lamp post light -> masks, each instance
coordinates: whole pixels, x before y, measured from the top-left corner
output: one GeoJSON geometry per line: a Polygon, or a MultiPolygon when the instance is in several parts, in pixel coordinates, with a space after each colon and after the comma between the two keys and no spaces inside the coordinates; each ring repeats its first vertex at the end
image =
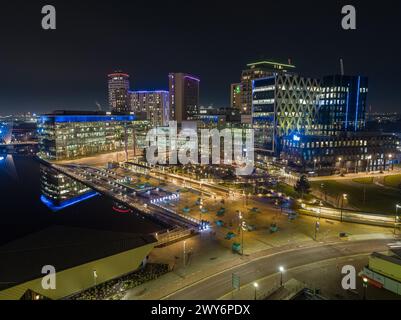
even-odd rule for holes
{"type": "Polygon", "coordinates": [[[368,284],[368,280],[365,276],[363,279],[363,300],[366,300],[367,298],[367,292],[368,284]]]}
{"type": "Polygon", "coordinates": [[[398,210],[399,209],[401,209],[401,205],[397,204],[396,207],[396,214],[395,218],[394,231],[394,235],[396,235],[396,229],[399,221],[398,210]]]}
{"type": "Polygon", "coordinates": [[[283,274],[285,271],[284,267],[282,266],[279,267],[280,277],[280,285],[282,288],[283,284],[283,274]]]}
{"type": "Polygon", "coordinates": [[[184,241],[183,244],[183,264],[185,268],[186,266],[186,241],[184,241]]]}
{"type": "Polygon", "coordinates": [[[315,231],[314,240],[317,241],[317,234],[320,228],[320,222],[317,220],[316,219],[315,226],[315,231]]]}
{"type": "Polygon", "coordinates": [[[314,159],[314,171],[316,171],[316,169],[317,159],[314,159]]]}
{"type": "MultiPolygon", "coordinates": [[[[395,170],[394,169],[394,165],[393,160],[392,161],[393,156],[391,153],[389,156],[391,167],[391,171],[395,170]]],[[[390,170],[390,165],[389,167],[389,172],[390,170]]]]}
{"type": "Polygon", "coordinates": [[[366,172],[370,172],[370,169],[372,156],[368,156],[367,158],[368,162],[366,170],[366,172]]]}
{"type": "Polygon", "coordinates": [[[239,230],[241,234],[241,254],[243,257],[244,253],[244,232],[246,227],[246,223],[247,222],[243,221],[243,216],[241,211],[238,211],[239,225],[239,230]]]}
{"type": "Polygon", "coordinates": [[[323,191],[325,201],[327,201],[327,194],[326,187],[324,183],[322,183],[321,186],[321,188],[323,191]]]}
{"type": "Polygon", "coordinates": [[[98,279],[97,271],[95,270],[93,270],[93,274],[94,284],[95,287],[97,284],[97,277],[98,279]]]}
{"type": "Polygon", "coordinates": [[[257,291],[259,286],[258,283],[254,282],[256,283],[253,283],[254,289],[254,300],[257,300],[257,291]]]}
{"type": "Polygon", "coordinates": [[[348,195],[347,194],[343,194],[342,196],[341,209],[341,222],[343,222],[343,214],[344,200],[347,200],[348,195]]]}

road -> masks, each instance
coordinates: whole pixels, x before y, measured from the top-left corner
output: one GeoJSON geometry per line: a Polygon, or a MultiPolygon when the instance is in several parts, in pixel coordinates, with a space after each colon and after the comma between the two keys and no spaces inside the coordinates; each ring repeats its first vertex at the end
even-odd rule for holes
{"type": "MultiPolygon", "coordinates": [[[[372,214],[360,212],[351,212],[343,209],[342,219],[346,222],[359,223],[387,227],[395,227],[395,216],[390,215],[386,215],[372,214]]],[[[340,221],[341,219],[341,209],[323,207],[307,205],[303,205],[303,208],[300,212],[307,215],[328,219],[340,221]]]]}
{"type": "Polygon", "coordinates": [[[394,168],[394,170],[390,171],[386,171],[382,173],[374,172],[370,172],[368,173],[364,172],[357,174],[352,174],[352,173],[344,175],[343,177],[338,175],[330,176],[315,177],[309,178],[309,181],[313,182],[322,181],[340,181],[357,179],[366,178],[379,178],[387,176],[399,175],[401,174],[401,170],[398,168],[394,168]]]}
{"type": "Polygon", "coordinates": [[[341,258],[354,255],[375,252],[380,252],[388,250],[387,244],[394,241],[390,240],[373,240],[353,242],[344,242],[316,247],[294,250],[256,259],[245,264],[223,272],[198,282],[169,295],[164,299],[173,300],[216,300],[232,291],[231,282],[233,272],[241,277],[241,286],[265,277],[276,274],[279,266],[284,266],[285,270],[330,259],[341,258]]]}

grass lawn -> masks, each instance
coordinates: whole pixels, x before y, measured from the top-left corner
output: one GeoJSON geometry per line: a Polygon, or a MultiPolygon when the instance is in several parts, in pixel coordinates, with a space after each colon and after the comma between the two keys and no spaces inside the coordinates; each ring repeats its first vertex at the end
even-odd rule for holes
{"type": "Polygon", "coordinates": [[[373,181],[373,177],[369,177],[365,178],[361,178],[353,179],[352,181],[356,183],[363,184],[373,184],[374,180],[373,181]]]}
{"type": "Polygon", "coordinates": [[[344,193],[348,195],[348,201],[351,206],[367,212],[372,212],[391,215],[395,214],[395,205],[401,202],[401,191],[398,191],[384,188],[368,182],[367,180],[363,180],[363,182],[357,182],[350,180],[344,181],[321,181],[312,183],[313,189],[320,190],[321,183],[324,183],[328,195],[337,199],[344,193]],[[364,187],[366,190],[366,200],[364,203],[364,187]]]}
{"type": "MultiPolygon", "coordinates": [[[[294,189],[294,187],[288,185],[283,183],[279,183],[277,187],[277,192],[279,192],[283,193],[288,196],[296,199],[300,197],[300,196],[294,189]]],[[[309,195],[304,195],[304,199],[307,201],[311,200],[313,196],[309,195]]]]}
{"type": "Polygon", "coordinates": [[[388,176],[384,178],[384,184],[387,186],[395,188],[399,188],[401,185],[401,175],[395,175],[393,176],[388,176]]]}

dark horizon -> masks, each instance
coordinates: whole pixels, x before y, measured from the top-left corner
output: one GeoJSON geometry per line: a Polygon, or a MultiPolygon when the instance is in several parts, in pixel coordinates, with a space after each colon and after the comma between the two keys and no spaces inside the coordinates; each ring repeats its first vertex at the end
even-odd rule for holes
{"type": "Polygon", "coordinates": [[[107,74],[118,68],[131,75],[131,90],[168,89],[168,72],[186,72],[200,77],[201,104],[228,107],[230,98],[230,84],[240,81],[241,72],[247,63],[262,59],[286,62],[289,57],[301,75],[320,78],[340,71],[339,58],[344,58],[345,74],[369,76],[369,87],[368,104],[375,111],[397,112],[401,110],[399,90],[401,86],[400,66],[397,62],[401,54],[401,45],[396,35],[401,23],[401,5],[399,1],[385,0],[380,8],[365,1],[352,1],[357,11],[357,31],[345,31],[341,29],[341,8],[347,1],[332,1],[323,3],[313,0],[301,3],[295,2],[288,6],[277,3],[253,2],[251,8],[246,9],[233,2],[205,3],[195,5],[181,1],[137,3],[122,0],[110,2],[96,1],[54,1],[50,3],[39,1],[3,3],[0,33],[3,42],[0,58],[3,75],[0,85],[0,114],[23,112],[47,112],[59,109],[75,109],[96,110],[97,101],[107,110],[107,74]],[[55,5],[57,12],[57,31],[46,31],[41,29],[41,7],[46,4],[55,5]]]}

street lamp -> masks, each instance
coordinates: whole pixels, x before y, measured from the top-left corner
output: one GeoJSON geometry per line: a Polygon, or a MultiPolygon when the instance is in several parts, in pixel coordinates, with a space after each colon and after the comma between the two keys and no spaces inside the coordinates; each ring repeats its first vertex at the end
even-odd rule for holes
{"type": "Polygon", "coordinates": [[[370,172],[370,169],[372,156],[369,156],[367,157],[368,161],[368,165],[366,169],[366,172],[370,172]]]}
{"type": "Polygon", "coordinates": [[[244,228],[246,227],[246,223],[247,222],[243,221],[243,216],[241,211],[236,211],[238,212],[239,224],[239,230],[241,234],[241,255],[245,254],[244,253],[244,248],[243,250],[244,244],[244,240],[243,236],[244,232],[244,228]]]}
{"type": "Polygon", "coordinates": [[[367,294],[368,280],[365,276],[363,279],[363,300],[366,300],[367,297],[366,292],[367,294]]]}
{"type": "Polygon", "coordinates": [[[280,285],[282,288],[283,284],[283,273],[285,272],[285,268],[282,266],[279,267],[280,277],[280,285]]]}
{"type": "Polygon", "coordinates": [[[398,213],[398,209],[401,209],[401,205],[397,204],[396,207],[396,214],[395,218],[394,231],[394,235],[396,235],[396,230],[399,219],[398,213]]]}
{"type": "Polygon", "coordinates": [[[347,194],[343,194],[342,196],[341,209],[341,222],[343,222],[343,212],[344,200],[347,200],[348,195],[347,194]]]}
{"type": "Polygon", "coordinates": [[[93,271],[94,284],[96,287],[97,283],[97,279],[98,277],[97,272],[98,271],[94,270],[93,271]]]}
{"type": "Polygon", "coordinates": [[[317,159],[314,159],[314,171],[316,171],[316,169],[317,159]]]}
{"type": "MultiPolygon", "coordinates": [[[[317,241],[317,232],[319,231],[320,227],[320,223],[321,222],[317,221],[315,223],[315,233],[314,240],[317,241]]],[[[320,207],[319,210],[321,210],[320,207]]]]}
{"type": "Polygon", "coordinates": [[[253,283],[254,289],[254,300],[257,300],[257,291],[259,286],[258,283],[254,282],[256,283],[253,283]]]}
{"type": "Polygon", "coordinates": [[[186,266],[186,241],[184,241],[183,244],[183,264],[185,268],[186,266]]]}
{"type": "MultiPolygon", "coordinates": [[[[393,172],[394,168],[394,164],[392,160],[393,156],[394,155],[390,154],[389,157],[391,165],[391,169],[393,172]]],[[[389,169],[390,171],[390,166],[389,169]]]]}
{"type": "Polygon", "coordinates": [[[339,160],[340,170],[340,174],[342,174],[342,160],[344,160],[340,157],[337,159],[339,160]]]}

